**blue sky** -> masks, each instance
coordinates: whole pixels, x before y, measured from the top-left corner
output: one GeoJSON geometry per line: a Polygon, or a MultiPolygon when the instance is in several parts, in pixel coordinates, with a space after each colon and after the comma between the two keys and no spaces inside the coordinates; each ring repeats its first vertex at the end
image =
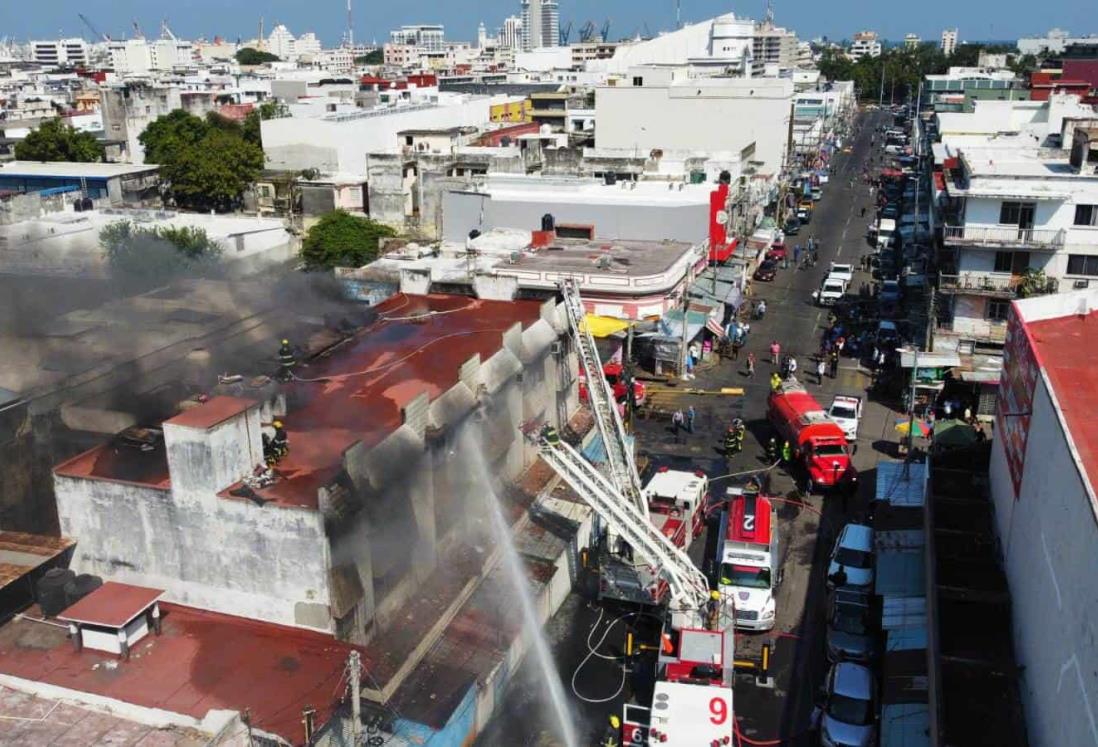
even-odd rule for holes
{"type": "MultiPolygon", "coordinates": [[[[66,35],[90,36],[76,14],[83,11],[101,31],[117,36],[131,34],[131,20],[136,18],[149,36],[154,36],[164,16],[178,35],[190,38],[220,34],[228,39],[255,37],[261,15],[268,30],[276,23],[285,23],[294,34],[312,30],[327,43],[337,43],[345,26],[345,0],[40,0],[36,2],[0,0],[0,37],[10,36],[19,40],[66,35]]],[[[1010,39],[1061,27],[1078,34],[1098,32],[1094,0],[1047,0],[1041,4],[1028,0],[924,0],[918,3],[856,0],[773,0],[777,22],[795,30],[802,39],[825,35],[839,40],[862,28],[874,29],[891,40],[913,31],[926,39],[938,37],[943,27],[958,26],[962,39],[1010,39]]],[[[483,20],[491,31],[506,15],[518,13],[519,0],[419,0],[395,3],[389,0],[354,0],[356,39],[384,41],[390,28],[404,23],[439,22],[446,24],[448,39],[474,39],[477,23],[483,20]]],[[[611,18],[611,39],[644,31],[645,23],[652,33],[673,27],[675,0],[560,0],[562,25],[572,20],[576,29],[589,19],[598,27],[611,18]]],[[[681,0],[684,20],[700,20],[728,10],[758,18],[764,13],[765,1],[733,2],[726,0],[681,0]]]]}

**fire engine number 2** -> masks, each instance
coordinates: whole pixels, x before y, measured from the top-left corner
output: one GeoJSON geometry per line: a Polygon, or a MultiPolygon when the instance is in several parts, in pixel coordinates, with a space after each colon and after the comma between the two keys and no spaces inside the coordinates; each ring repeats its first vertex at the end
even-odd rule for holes
{"type": "Polygon", "coordinates": [[[715,725],[722,725],[728,720],[728,704],[725,699],[718,697],[714,697],[709,701],[710,721],[715,725]]]}

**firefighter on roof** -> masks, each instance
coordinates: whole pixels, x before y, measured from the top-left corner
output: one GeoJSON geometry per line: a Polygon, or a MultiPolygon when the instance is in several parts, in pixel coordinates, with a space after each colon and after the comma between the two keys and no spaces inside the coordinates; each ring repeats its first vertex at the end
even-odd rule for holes
{"type": "Polygon", "coordinates": [[[273,465],[283,458],[288,452],[289,449],[287,433],[281,420],[276,420],[269,424],[273,429],[273,436],[268,436],[265,432],[262,436],[264,448],[264,454],[265,460],[268,465],[273,465]]]}
{"type": "Polygon", "coordinates": [[[278,352],[279,370],[277,376],[278,380],[284,382],[290,381],[293,377],[293,369],[296,364],[296,359],[288,339],[282,339],[278,352]]]}
{"type": "Polygon", "coordinates": [[[560,442],[560,438],[557,430],[550,425],[546,424],[542,430],[542,438],[549,446],[557,446],[560,442]]]}

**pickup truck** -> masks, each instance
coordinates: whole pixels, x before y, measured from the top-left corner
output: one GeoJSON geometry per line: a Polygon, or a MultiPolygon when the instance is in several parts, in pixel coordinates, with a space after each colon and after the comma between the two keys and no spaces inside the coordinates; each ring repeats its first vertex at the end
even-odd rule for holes
{"type": "Polygon", "coordinates": [[[848,442],[852,442],[856,440],[862,412],[862,398],[857,396],[837,395],[833,400],[828,410],[829,417],[838,424],[843,431],[848,442]]]}
{"type": "Polygon", "coordinates": [[[837,278],[842,280],[848,286],[853,281],[854,269],[852,265],[832,262],[830,265],[829,277],[837,278]]]}
{"type": "Polygon", "coordinates": [[[814,292],[813,296],[817,303],[822,306],[830,306],[834,305],[844,296],[847,285],[842,279],[835,277],[828,276],[823,282],[819,290],[814,292]]]}

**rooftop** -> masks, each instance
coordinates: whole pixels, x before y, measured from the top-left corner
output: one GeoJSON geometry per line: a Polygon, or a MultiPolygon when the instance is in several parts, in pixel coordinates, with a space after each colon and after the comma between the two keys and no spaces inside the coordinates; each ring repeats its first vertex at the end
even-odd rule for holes
{"type": "Polygon", "coordinates": [[[66,538],[7,531],[0,531],[0,588],[6,587],[75,545],[74,541],[66,538]]]}
{"type": "Polygon", "coordinates": [[[66,609],[58,618],[60,620],[114,628],[123,627],[147,609],[164,594],[164,590],[137,586],[121,583],[108,581],[66,609]]]}
{"type": "Polygon", "coordinates": [[[0,164],[0,177],[20,176],[66,178],[76,177],[99,178],[109,178],[130,175],[156,172],[160,166],[153,164],[104,163],[50,162],[20,161],[12,161],[0,164]]]}
{"type": "Polygon", "coordinates": [[[215,396],[199,406],[188,409],[166,421],[165,424],[200,429],[208,429],[237,415],[258,404],[255,400],[226,396],[215,396]]]}
{"type": "Polygon", "coordinates": [[[317,723],[325,723],[335,707],[346,659],[353,647],[325,635],[162,603],[162,635],[150,635],[138,642],[129,660],[120,663],[115,655],[90,650],[74,651],[63,628],[45,625],[33,619],[17,618],[0,628],[0,673],[203,720],[210,709],[249,710],[253,726],[296,743],[302,741],[301,711],[307,704],[317,708],[317,723]]]}

